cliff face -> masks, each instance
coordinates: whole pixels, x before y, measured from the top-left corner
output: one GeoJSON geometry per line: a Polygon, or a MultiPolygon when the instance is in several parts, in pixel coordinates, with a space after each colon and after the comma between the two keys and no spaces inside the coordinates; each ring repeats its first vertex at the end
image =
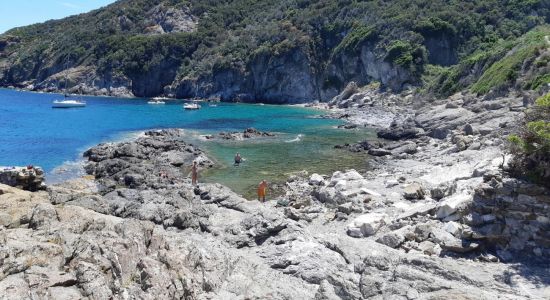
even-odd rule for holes
{"type": "Polygon", "coordinates": [[[385,60],[383,54],[376,52],[375,45],[369,43],[360,47],[360,50],[356,52],[346,52],[333,57],[329,65],[327,72],[327,78],[336,79],[341,84],[337,87],[341,90],[347,82],[354,81],[363,84],[373,81],[377,81],[393,90],[400,90],[405,83],[413,83],[417,80],[413,76],[410,71],[398,65],[393,64],[385,60]]]}
{"type": "Polygon", "coordinates": [[[316,85],[317,77],[312,67],[312,63],[305,53],[299,49],[293,49],[287,53],[275,56],[262,54],[256,57],[242,70],[229,69],[215,70],[211,75],[194,80],[185,79],[177,83],[176,94],[177,98],[198,97],[216,97],[226,101],[260,102],[279,103],[301,103],[319,99],[318,90],[316,85]]]}
{"type": "MultiPolygon", "coordinates": [[[[318,63],[322,58],[312,57],[302,49],[298,48],[291,49],[285,53],[276,55],[264,54],[256,56],[244,69],[228,69],[216,70],[207,76],[196,79],[185,79],[175,82],[175,96],[179,98],[200,97],[209,98],[213,97],[226,101],[281,103],[302,103],[316,100],[325,101],[330,99],[339,93],[349,81],[354,81],[364,84],[374,81],[380,81],[383,85],[395,90],[400,90],[405,83],[414,83],[415,79],[410,72],[402,67],[390,63],[374,53],[373,45],[364,45],[358,53],[349,53],[338,55],[326,63],[318,63]]],[[[166,89],[169,94],[171,89],[166,89]]]]}
{"type": "MultiPolygon", "coordinates": [[[[393,1],[389,2],[321,0],[317,2],[285,0],[276,2],[263,0],[237,0],[228,2],[189,0],[120,0],[111,5],[85,14],[11,30],[0,37],[0,86],[11,86],[33,90],[54,91],[66,88],[60,79],[68,72],[72,80],[67,89],[102,95],[150,97],[160,95],[182,97],[212,97],[227,101],[294,103],[329,100],[343,90],[351,80],[361,85],[376,81],[384,88],[399,92],[405,85],[421,85],[426,65],[455,66],[469,60],[461,59],[489,48],[501,40],[512,40],[546,20],[550,14],[548,5],[534,1],[524,5],[520,10],[512,3],[503,3],[501,11],[486,13],[486,1],[464,5],[463,1],[393,1]]],[[[486,68],[487,60],[481,62],[474,75],[460,69],[459,76],[454,76],[454,71],[446,73],[452,81],[463,80],[474,83],[486,68]]],[[[444,78],[439,80],[442,90],[448,90],[444,78]]]]}

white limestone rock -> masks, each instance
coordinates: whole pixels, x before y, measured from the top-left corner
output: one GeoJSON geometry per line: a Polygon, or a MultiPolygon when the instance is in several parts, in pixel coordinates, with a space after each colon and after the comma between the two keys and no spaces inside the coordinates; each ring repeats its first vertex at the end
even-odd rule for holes
{"type": "Polygon", "coordinates": [[[452,196],[446,199],[439,204],[437,210],[436,215],[438,219],[443,219],[465,208],[470,204],[471,204],[473,200],[473,196],[469,194],[465,193],[461,193],[452,196]]]}
{"type": "Polygon", "coordinates": [[[387,216],[386,214],[378,213],[371,213],[365,214],[360,216],[353,220],[353,222],[348,225],[348,234],[350,233],[350,229],[355,235],[356,231],[355,228],[359,228],[363,236],[370,236],[375,234],[380,228],[382,226],[386,224],[385,220],[387,216]]]}
{"type": "Polygon", "coordinates": [[[325,183],[324,178],[320,175],[316,173],[315,173],[311,175],[309,179],[309,184],[312,185],[317,186],[324,185],[325,183]]]}

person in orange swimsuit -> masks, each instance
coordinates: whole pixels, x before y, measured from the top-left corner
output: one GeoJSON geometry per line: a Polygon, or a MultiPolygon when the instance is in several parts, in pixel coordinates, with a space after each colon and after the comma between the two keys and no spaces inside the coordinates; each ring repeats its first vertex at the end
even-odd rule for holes
{"type": "Polygon", "coordinates": [[[265,198],[266,194],[267,184],[266,180],[262,180],[259,185],[258,188],[258,201],[264,202],[266,201],[265,198]]]}

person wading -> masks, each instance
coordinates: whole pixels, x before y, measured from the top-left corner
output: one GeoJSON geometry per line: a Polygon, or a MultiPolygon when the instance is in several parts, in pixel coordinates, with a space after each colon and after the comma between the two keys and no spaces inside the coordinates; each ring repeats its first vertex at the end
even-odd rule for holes
{"type": "Polygon", "coordinates": [[[259,185],[258,188],[258,201],[264,202],[266,201],[265,199],[267,187],[268,186],[266,180],[262,180],[259,185]]]}
{"type": "Polygon", "coordinates": [[[197,185],[198,173],[198,168],[196,160],[195,162],[194,160],[191,171],[192,179],[192,185],[195,186],[197,185]]]}
{"type": "Polygon", "coordinates": [[[242,158],[240,154],[241,153],[237,153],[234,158],[234,164],[235,166],[239,166],[243,159],[242,158]]]}

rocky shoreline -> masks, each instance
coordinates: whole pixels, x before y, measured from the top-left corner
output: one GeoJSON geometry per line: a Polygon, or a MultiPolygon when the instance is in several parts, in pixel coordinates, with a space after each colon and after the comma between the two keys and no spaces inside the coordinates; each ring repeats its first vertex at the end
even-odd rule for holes
{"type": "Polygon", "coordinates": [[[357,126],[376,126],[382,139],[345,146],[354,151],[367,151],[375,156],[370,162],[371,170],[363,173],[347,170],[324,175],[303,173],[289,178],[284,195],[265,204],[246,200],[222,185],[201,183],[193,188],[187,173],[192,161],[197,160],[203,169],[215,164],[199,149],[183,140],[180,129],[151,131],[134,141],[99,145],[85,152],[86,172],[96,178],[73,180],[33,193],[0,184],[0,294],[9,299],[132,299],[497,299],[543,299],[550,296],[550,219],[550,194],[546,190],[506,175],[507,156],[503,154],[502,136],[510,133],[523,108],[523,98],[514,95],[493,99],[483,99],[461,94],[433,103],[417,103],[412,95],[395,96],[368,90],[335,99],[330,117],[340,117],[357,126]]]}

